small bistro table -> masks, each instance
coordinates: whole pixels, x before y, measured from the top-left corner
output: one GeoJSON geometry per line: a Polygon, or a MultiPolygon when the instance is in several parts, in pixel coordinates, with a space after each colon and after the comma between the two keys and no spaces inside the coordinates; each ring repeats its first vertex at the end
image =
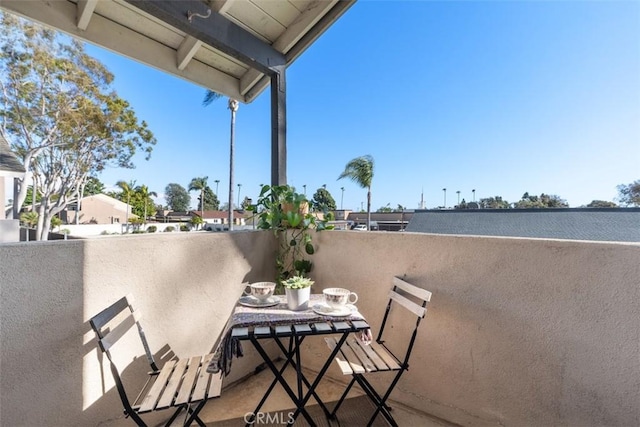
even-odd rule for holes
{"type": "Polygon", "coordinates": [[[371,337],[369,326],[364,317],[356,310],[347,316],[337,317],[319,314],[312,310],[313,305],[323,302],[323,295],[312,294],[309,303],[309,309],[302,311],[292,311],[287,308],[286,296],[273,296],[279,299],[279,303],[271,307],[260,308],[248,307],[237,304],[227,324],[225,334],[207,371],[212,372],[223,370],[225,374],[229,373],[232,358],[242,356],[241,341],[250,341],[274,375],[274,380],[253,412],[253,417],[247,425],[253,423],[262,406],[266,401],[276,384],[280,384],[297,408],[288,421],[291,425],[301,413],[312,427],[315,423],[305,408],[311,397],[315,399],[329,418],[330,413],[316,392],[316,388],[332,362],[351,333],[360,333],[363,341],[370,341],[371,337]],[[335,339],[336,343],[315,379],[311,383],[302,371],[303,365],[301,351],[301,345],[306,336],[337,335],[335,339]],[[285,359],[283,366],[278,370],[260,342],[265,340],[274,340],[285,359]],[[289,364],[296,370],[296,390],[287,382],[283,375],[289,364]],[[304,392],[303,385],[307,388],[304,392]]]}

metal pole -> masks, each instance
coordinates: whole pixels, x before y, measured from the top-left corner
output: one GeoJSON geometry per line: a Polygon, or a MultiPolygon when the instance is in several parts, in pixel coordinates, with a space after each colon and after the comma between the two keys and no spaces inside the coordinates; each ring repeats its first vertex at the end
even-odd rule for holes
{"type": "Polygon", "coordinates": [[[443,190],[444,196],[444,206],[443,206],[446,210],[446,188],[441,189],[443,190]]]}
{"type": "Polygon", "coordinates": [[[345,191],[344,187],[341,187],[342,194],[341,195],[341,202],[340,209],[343,210],[343,205],[344,189],[345,191]]]}
{"type": "Polygon", "coordinates": [[[240,183],[237,184],[238,188],[238,202],[237,206],[240,210],[241,205],[240,204],[240,195],[241,197],[240,193],[242,184],[240,183]]]}
{"type": "Polygon", "coordinates": [[[229,227],[229,231],[233,231],[233,189],[234,171],[233,167],[234,161],[234,151],[235,129],[235,118],[236,112],[238,108],[238,101],[230,98],[229,100],[228,107],[231,111],[231,119],[230,142],[230,168],[229,191],[229,196],[228,200],[229,208],[228,217],[229,227]]]}

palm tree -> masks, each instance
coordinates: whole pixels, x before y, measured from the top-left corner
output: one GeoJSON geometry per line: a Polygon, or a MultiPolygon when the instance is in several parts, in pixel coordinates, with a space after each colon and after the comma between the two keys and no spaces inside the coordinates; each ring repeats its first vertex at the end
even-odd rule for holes
{"type": "Polygon", "coordinates": [[[371,216],[371,185],[374,172],[374,161],[373,157],[369,155],[365,155],[353,159],[347,163],[344,170],[340,175],[338,179],[349,178],[363,188],[367,188],[367,230],[370,230],[371,216]]]}
{"type": "Polygon", "coordinates": [[[204,191],[207,186],[207,182],[208,178],[207,176],[203,177],[197,177],[192,179],[189,185],[188,191],[194,191],[199,190],[201,194],[200,196],[201,212],[201,216],[203,216],[204,204],[204,191]]]}
{"type": "Polygon", "coordinates": [[[126,182],[121,180],[116,183],[116,184],[122,191],[123,196],[125,196],[127,200],[127,204],[126,219],[125,218],[126,226],[126,230],[128,233],[129,225],[129,219],[130,201],[131,197],[134,192],[135,185],[135,181],[126,182]]]}
{"type": "Polygon", "coordinates": [[[138,192],[142,199],[144,204],[144,218],[143,223],[146,228],[147,212],[147,208],[149,199],[151,196],[156,197],[158,196],[156,192],[152,191],[149,191],[148,187],[145,185],[141,185],[143,186],[139,186],[136,190],[138,192]]]}
{"type": "MultiPolygon", "coordinates": [[[[229,197],[228,201],[229,209],[228,215],[229,231],[233,231],[233,198],[234,176],[234,157],[235,123],[235,119],[239,104],[237,100],[229,98],[228,103],[228,108],[231,112],[230,139],[230,165],[229,193],[229,197]]],[[[208,89],[202,104],[206,107],[223,95],[208,89]]]]}

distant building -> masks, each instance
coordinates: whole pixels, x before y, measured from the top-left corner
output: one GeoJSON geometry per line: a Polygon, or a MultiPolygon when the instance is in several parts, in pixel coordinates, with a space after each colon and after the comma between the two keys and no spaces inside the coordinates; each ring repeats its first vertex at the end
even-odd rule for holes
{"type": "MultiPolygon", "coordinates": [[[[11,150],[7,141],[0,135],[0,204],[3,208],[0,214],[0,243],[5,242],[16,242],[20,240],[19,231],[19,220],[11,215],[12,210],[12,206],[7,207],[5,206],[7,199],[5,193],[5,178],[11,179],[22,178],[24,183],[26,171],[23,165],[11,150]],[[13,219],[4,219],[8,217],[13,219]]],[[[17,196],[14,190],[13,199],[15,200],[17,196]]]]}
{"type": "Polygon", "coordinates": [[[97,194],[80,199],[80,203],[74,202],[70,203],[60,214],[60,218],[64,224],[75,224],[77,215],[79,224],[125,224],[127,219],[138,218],[138,216],[132,213],[131,206],[121,201],[104,194],[97,194]]]}
{"type": "MultiPolygon", "coordinates": [[[[409,210],[402,212],[371,212],[371,230],[386,231],[401,231],[405,229],[414,214],[414,210],[409,210]]],[[[367,222],[367,212],[350,212],[347,219],[352,225],[351,229],[357,225],[366,224],[367,222]]]]}
{"type": "Polygon", "coordinates": [[[578,240],[632,242],[640,242],[640,208],[579,208],[551,209],[490,209],[468,210],[416,210],[405,231],[440,234],[525,237],[578,240]]]}

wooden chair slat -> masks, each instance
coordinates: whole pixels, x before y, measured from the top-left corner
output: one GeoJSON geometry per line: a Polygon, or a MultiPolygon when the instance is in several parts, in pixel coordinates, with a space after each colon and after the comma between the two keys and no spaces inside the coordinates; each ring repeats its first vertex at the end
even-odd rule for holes
{"type": "Polygon", "coordinates": [[[411,301],[405,297],[392,290],[390,290],[388,295],[390,299],[395,301],[421,318],[425,316],[426,312],[425,308],[411,301]]]}
{"type": "Polygon", "coordinates": [[[156,407],[158,409],[166,408],[172,405],[176,395],[178,388],[180,385],[188,365],[188,359],[182,359],[177,362],[169,380],[156,407]]]}
{"type": "Polygon", "coordinates": [[[197,356],[189,359],[188,363],[188,367],[181,384],[176,398],[174,403],[175,405],[184,404],[190,401],[191,397],[199,372],[201,364],[202,358],[197,356]]]}
{"type": "MultiPolygon", "coordinates": [[[[353,370],[348,362],[344,357],[340,351],[336,355],[335,360],[344,375],[349,375],[353,374],[353,370]]],[[[333,337],[326,337],[324,339],[328,346],[330,350],[334,350],[337,345],[337,343],[333,337]]]]}
{"type": "Polygon", "coordinates": [[[199,401],[205,399],[207,394],[206,395],[209,385],[209,381],[212,375],[207,372],[207,368],[213,358],[213,354],[209,354],[204,356],[199,372],[194,390],[192,396],[192,401],[199,401]]]}
{"type": "Polygon", "coordinates": [[[140,406],[139,412],[146,412],[154,410],[159,399],[172,372],[176,362],[172,360],[167,362],[163,367],[161,371],[158,375],[153,385],[141,403],[140,406]]]}
{"type": "Polygon", "coordinates": [[[393,356],[389,354],[387,350],[374,341],[370,345],[371,349],[376,352],[380,358],[384,361],[391,370],[397,370],[401,369],[400,365],[397,362],[393,356]]]}
{"type": "Polygon", "coordinates": [[[351,349],[348,345],[344,345],[340,348],[343,355],[348,362],[352,369],[355,374],[361,374],[367,372],[360,360],[351,349]]]}
{"type": "Polygon", "coordinates": [[[389,370],[389,367],[372,348],[371,345],[365,345],[358,341],[357,340],[357,345],[361,347],[362,349],[368,357],[374,364],[379,371],[385,370],[389,370]]]}
{"type": "Polygon", "coordinates": [[[218,397],[221,395],[222,379],[222,372],[220,372],[216,374],[211,374],[210,384],[209,386],[208,397],[218,397]]]}
{"type": "Polygon", "coordinates": [[[414,296],[422,300],[429,302],[431,298],[432,294],[431,292],[424,289],[420,288],[401,279],[397,277],[393,277],[393,285],[414,296]]]}
{"type": "Polygon", "coordinates": [[[371,361],[358,343],[356,339],[352,338],[347,340],[347,344],[353,352],[361,362],[364,369],[368,372],[376,371],[377,369],[375,364],[371,361]]]}
{"type": "Polygon", "coordinates": [[[114,318],[120,313],[124,310],[129,308],[129,304],[126,297],[123,297],[117,301],[110,306],[103,310],[99,313],[91,318],[90,322],[94,328],[98,333],[100,338],[104,337],[99,331],[114,318]]]}
{"type": "Polygon", "coordinates": [[[100,341],[104,350],[105,351],[109,350],[118,340],[128,332],[130,328],[134,326],[136,322],[141,318],[139,312],[133,312],[132,314],[128,315],[115,327],[106,333],[100,341]]]}

